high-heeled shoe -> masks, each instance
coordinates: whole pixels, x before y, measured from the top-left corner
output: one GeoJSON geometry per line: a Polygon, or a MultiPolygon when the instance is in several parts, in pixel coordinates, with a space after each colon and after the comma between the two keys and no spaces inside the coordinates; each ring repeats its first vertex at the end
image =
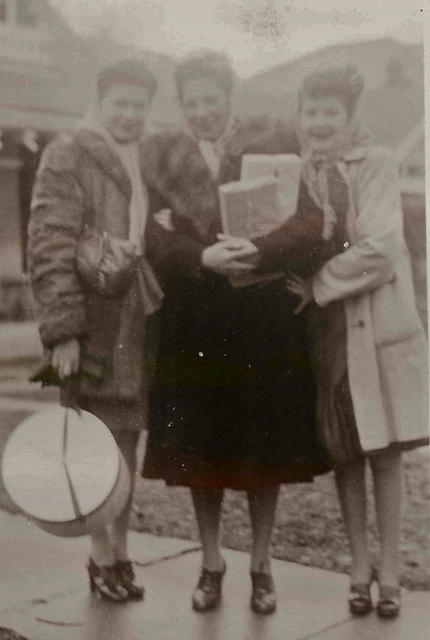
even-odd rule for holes
{"type": "Polygon", "coordinates": [[[202,568],[198,583],[192,595],[192,605],[194,610],[201,612],[205,612],[213,609],[217,607],[220,601],[222,593],[222,581],[226,571],[226,565],[224,561],[224,565],[222,571],[212,571],[202,568]]]}
{"type": "Polygon", "coordinates": [[[370,591],[371,585],[376,578],[376,574],[373,568],[368,582],[358,583],[352,583],[350,587],[350,596],[348,601],[350,613],[357,616],[366,615],[372,611],[373,605],[371,598],[371,593],[370,591]]]}
{"type": "Polygon", "coordinates": [[[104,565],[98,566],[90,557],[87,567],[89,577],[91,593],[92,591],[104,599],[116,602],[123,602],[128,601],[129,595],[126,589],[119,583],[115,566],[104,565]]]}
{"type": "Polygon", "coordinates": [[[116,570],[117,579],[120,584],[127,592],[130,598],[136,600],[142,600],[144,597],[144,587],[135,583],[136,578],[132,562],[129,560],[120,560],[122,561],[117,561],[115,566],[116,570]]]}
{"type": "Polygon", "coordinates": [[[273,579],[270,574],[259,572],[251,572],[252,588],[251,600],[250,605],[253,612],[262,615],[268,615],[273,613],[276,609],[277,604],[276,600],[276,596],[273,579]]]}
{"type": "Polygon", "coordinates": [[[400,588],[387,585],[379,585],[379,598],[376,607],[377,615],[381,618],[394,618],[398,616],[401,608],[401,599],[400,588]]]}

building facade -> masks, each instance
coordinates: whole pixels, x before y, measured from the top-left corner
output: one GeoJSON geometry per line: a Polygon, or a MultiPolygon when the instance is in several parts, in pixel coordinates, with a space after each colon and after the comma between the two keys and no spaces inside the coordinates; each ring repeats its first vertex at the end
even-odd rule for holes
{"type": "Polygon", "coordinates": [[[60,15],[45,0],[0,0],[0,317],[19,317],[26,313],[23,304],[22,286],[25,263],[26,228],[28,218],[32,183],[43,146],[58,132],[72,129],[84,110],[88,94],[88,86],[96,66],[96,62],[83,46],[81,41],[67,26],[60,15]]]}

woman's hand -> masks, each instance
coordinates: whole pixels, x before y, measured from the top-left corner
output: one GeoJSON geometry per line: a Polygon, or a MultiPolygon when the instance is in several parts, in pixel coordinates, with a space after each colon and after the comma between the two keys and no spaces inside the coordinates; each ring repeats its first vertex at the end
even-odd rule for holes
{"type": "Polygon", "coordinates": [[[239,238],[231,236],[224,234],[217,234],[217,238],[221,241],[232,250],[236,251],[241,252],[247,264],[257,266],[260,258],[258,249],[250,240],[243,238],[239,238]]]}
{"type": "Polygon", "coordinates": [[[154,214],[154,220],[167,231],[174,232],[174,226],[172,220],[172,213],[171,209],[163,209],[154,214]]]}
{"type": "Polygon", "coordinates": [[[205,249],[202,255],[202,263],[204,267],[221,275],[228,276],[236,276],[251,272],[255,269],[255,264],[252,264],[252,260],[258,253],[257,248],[248,240],[226,237],[223,240],[205,249]]]}
{"type": "Polygon", "coordinates": [[[312,282],[310,278],[304,279],[300,277],[292,274],[286,278],[286,287],[287,289],[301,298],[299,305],[294,309],[294,314],[298,314],[305,309],[306,306],[314,299],[312,287],[312,282]]]}
{"type": "Polygon", "coordinates": [[[71,375],[79,372],[80,358],[80,345],[77,339],[73,338],[60,343],[53,348],[51,362],[52,367],[56,370],[61,380],[63,380],[71,375]]]}

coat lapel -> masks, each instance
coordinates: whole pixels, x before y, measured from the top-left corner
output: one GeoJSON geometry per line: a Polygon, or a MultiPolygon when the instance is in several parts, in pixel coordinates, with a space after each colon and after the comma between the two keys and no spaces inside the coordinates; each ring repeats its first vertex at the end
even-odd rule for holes
{"type": "Polygon", "coordinates": [[[102,171],[112,178],[124,194],[131,199],[131,184],[128,176],[119,157],[110,149],[107,143],[101,135],[89,129],[80,129],[77,133],[75,138],[77,142],[94,160],[102,171]]]}

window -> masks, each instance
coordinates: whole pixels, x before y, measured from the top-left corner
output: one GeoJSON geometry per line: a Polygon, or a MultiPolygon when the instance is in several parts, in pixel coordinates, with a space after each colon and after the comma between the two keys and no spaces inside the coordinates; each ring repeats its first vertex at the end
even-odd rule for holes
{"type": "Polygon", "coordinates": [[[7,20],[7,0],[0,0],[0,23],[5,23],[7,20]]]}
{"type": "Polygon", "coordinates": [[[16,20],[18,24],[24,26],[33,27],[37,25],[39,21],[38,19],[37,4],[34,0],[15,0],[16,4],[16,20]]]}

